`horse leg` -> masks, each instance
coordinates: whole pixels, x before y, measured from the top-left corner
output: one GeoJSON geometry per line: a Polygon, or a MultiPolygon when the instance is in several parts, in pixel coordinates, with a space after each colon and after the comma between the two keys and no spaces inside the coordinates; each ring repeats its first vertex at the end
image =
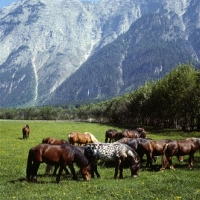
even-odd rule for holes
{"type": "Polygon", "coordinates": [[[122,179],[123,179],[123,163],[121,162],[119,166],[120,174],[119,178],[122,179]]]}
{"type": "Polygon", "coordinates": [[[64,170],[67,176],[68,175],[70,174],[66,166],[65,165],[64,170]]]}
{"type": "Polygon", "coordinates": [[[59,165],[55,165],[54,170],[52,176],[56,176],[57,169],[59,168],[59,165]]]}
{"type": "Polygon", "coordinates": [[[148,153],[146,154],[147,160],[146,167],[151,167],[149,168],[153,169],[152,160],[152,153],[148,153]]]}
{"type": "MultiPolygon", "coordinates": [[[[120,166],[121,160],[120,158],[117,158],[115,162],[115,170],[114,179],[117,179],[118,177],[118,171],[120,166]]],[[[123,178],[123,174],[122,177],[119,178],[123,178]]],[[[121,177],[121,174],[120,175],[121,177]]]]}
{"type": "Polygon", "coordinates": [[[105,137],[105,143],[109,142],[108,141],[108,137],[105,137]]]}
{"type": "Polygon", "coordinates": [[[73,176],[73,180],[77,180],[77,176],[75,172],[75,170],[73,164],[71,164],[67,166],[69,167],[71,172],[73,176]]]}
{"type": "Polygon", "coordinates": [[[193,164],[194,160],[194,154],[190,154],[192,155],[189,155],[188,164],[188,168],[191,169],[192,169],[193,164]]]}
{"type": "Polygon", "coordinates": [[[39,162],[35,162],[34,164],[33,162],[32,169],[32,174],[31,181],[33,182],[37,182],[37,172],[39,168],[40,164],[39,162]]]}
{"type": "Polygon", "coordinates": [[[91,164],[91,177],[94,178],[94,172],[98,178],[100,178],[100,174],[98,173],[97,166],[97,161],[93,162],[91,164]]]}
{"type": "Polygon", "coordinates": [[[172,163],[172,157],[167,157],[167,159],[169,163],[170,169],[175,170],[175,169],[172,163]]]}
{"type": "MultiPolygon", "coordinates": [[[[59,170],[59,172],[57,176],[56,181],[58,184],[60,181],[60,177],[62,173],[64,167],[63,164],[61,164],[59,170]]],[[[58,165],[54,165],[58,167],[60,166],[58,165]]]]}

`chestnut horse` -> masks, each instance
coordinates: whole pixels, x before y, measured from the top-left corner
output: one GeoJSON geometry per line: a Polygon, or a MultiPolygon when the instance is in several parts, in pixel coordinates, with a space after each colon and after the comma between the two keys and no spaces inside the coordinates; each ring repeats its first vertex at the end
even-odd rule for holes
{"type": "Polygon", "coordinates": [[[31,148],[29,151],[28,158],[27,162],[26,175],[27,180],[32,180],[30,181],[36,182],[37,180],[37,172],[41,163],[45,162],[46,164],[53,165],[59,165],[60,169],[56,179],[57,183],[59,183],[61,174],[62,174],[63,168],[67,166],[69,167],[75,181],[77,178],[73,164],[74,163],[76,163],[80,168],[81,173],[84,180],[90,180],[90,165],[86,157],[77,149],[72,145],[68,144],[58,145],[40,144],[31,148]]]}
{"type": "MultiPolygon", "coordinates": [[[[146,154],[147,158],[147,162],[146,166],[149,166],[149,164],[152,169],[153,167],[152,162],[154,158],[154,156],[159,156],[163,155],[163,149],[164,145],[170,142],[172,140],[166,139],[162,139],[164,140],[151,140],[147,141],[144,143],[142,143],[140,147],[141,147],[140,149],[141,153],[142,151],[146,154]]],[[[183,158],[178,156],[179,157],[177,157],[179,161],[182,161],[183,158]]]]}
{"type": "Polygon", "coordinates": [[[92,134],[86,133],[82,134],[77,132],[73,132],[69,134],[68,139],[68,140],[70,144],[75,145],[77,142],[78,146],[81,146],[83,144],[88,145],[86,144],[93,143],[93,141],[91,135],[92,134]]]}
{"type": "Polygon", "coordinates": [[[22,129],[23,139],[28,139],[30,132],[29,125],[24,125],[22,129]]]}
{"type": "MultiPolygon", "coordinates": [[[[45,142],[45,144],[56,145],[61,145],[69,142],[65,140],[54,139],[56,138],[50,137],[46,137],[48,138],[44,138],[42,141],[43,145],[45,142]]],[[[49,174],[49,173],[51,170],[52,169],[52,165],[48,165],[48,164],[46,165],[45,174],[49,174]]],[[[60,165],[55,165],[54,172],[53,171],[53,176],[56,176],[56,172],[59,166],[60,165]]],[[[66,175],[70,174],[67,168],[65,166],[64,170],[66,174],[66,175]]]]}
{"type": "Polygon", "coordinates": [[[106,131],[105,136],[105,143],[107,143],[108,141],[109,138],[109,144],[110,143],[115,140],[115,137],[118,132],[118,131],[114,129],[110,129],[106,131]]]}
{"type": "Polygon", "coordinates": [[[48,138],[44,138],[42,141],[42,143],[44,143],[54,145],[59,145],[64,144],[69,142],[65,140],[54,139],[56,138],[50,137],[46,137],[48,138]]]}
{"type": "Polygon", "coordinates": [[[167,162],[169,163],[170,167],[170,169],[174,169],[172,162],[172,157],[174,156],[181,157],[179,156],[189,155],[188,164],[188,168],[191,169],[193,165],[194,161],[194,155],[197,150],[200,150],[200,138],[188,138],[184,140],[173,140],[165,145],[163,149],[162,167],[161,170],[163,170],[166,168],[167,162]]]}

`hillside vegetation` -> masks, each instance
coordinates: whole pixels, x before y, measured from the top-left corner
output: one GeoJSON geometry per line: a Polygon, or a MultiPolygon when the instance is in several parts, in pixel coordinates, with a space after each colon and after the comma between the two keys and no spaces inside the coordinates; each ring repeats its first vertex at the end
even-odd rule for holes
{"type": "Polygon", "coordinates": [[[75,120],[73,119],[86,120],[91,119],[96,121],[117,123],[120,124],[139,124],[148,126],[167,127],[173,128],[179,126],[184,129],[190,128],[191,130],[195,128],[200,129],[200,71],[195,69],[192,65],[188,64],[179,65],[163,78],[154,83],[154,81],[146,82],[145,85],[132,92],[108,101],[102,101],[101,103],[85,104],[83,102],[79,104],[64,105],[55,107],[50,106],[42,107],[18,108],[0,109],[0,119],[27,119],[35,120],[39,119],[44,120],[75,120]]]}

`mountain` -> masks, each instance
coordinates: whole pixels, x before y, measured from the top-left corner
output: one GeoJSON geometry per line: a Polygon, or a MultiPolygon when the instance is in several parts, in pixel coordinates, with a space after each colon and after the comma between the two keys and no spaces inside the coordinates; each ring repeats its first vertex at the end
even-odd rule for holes
{"type": "Polygon", "coordinates": [[[156,80],[162,77],[178,64],[192,61],[197,62],[200,58],[200,36],[200,19],[199,12],[200,2],[196,0],[184,0],[176,2],[172,0],[100,0],[96,2],[91,2],[75,0],[22,0],[0,10],[0,49],[1,53],[0,60],[0,106],[5,107],[63,104],[78,102],[85,102],[110,98],[130,91],[150,80],[156,80]]]}

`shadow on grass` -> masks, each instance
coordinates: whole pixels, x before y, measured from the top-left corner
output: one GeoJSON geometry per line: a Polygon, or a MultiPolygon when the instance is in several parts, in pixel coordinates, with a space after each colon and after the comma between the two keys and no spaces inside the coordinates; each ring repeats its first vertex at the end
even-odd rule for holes
{"type": "MultiPolygon", "coordinates": [[[[56,176],[49,175],[43,174],[38,174],[37,177],[37,182],[28,181],[26,178],[19,178],[15,180],[10,180],[7,182],[14,184],[20,182],[27,182],[31,184],[42,184],[53,183],[53,184],[57,183],[56,180],[56,176]],[[46,177],[51,178],[53,179],[49,181],[48,180],[44,181],[38,180],[41,178],[48,178],[46,177]]],[[[72,180],[72,176],[70,175],[62,175],[61,181],[64,180],[72,180]]],[[[79,176],[78,179],[79,181],[79,176]]]]}

